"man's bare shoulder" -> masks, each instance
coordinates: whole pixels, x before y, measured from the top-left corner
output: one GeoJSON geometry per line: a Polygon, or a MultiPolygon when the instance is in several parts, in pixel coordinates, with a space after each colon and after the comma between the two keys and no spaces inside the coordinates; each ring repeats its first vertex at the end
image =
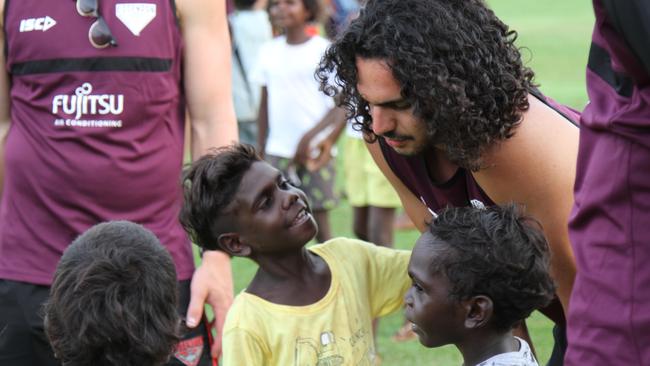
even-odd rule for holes
{"type": "Polygon", "coordinates": [[[493,200],[498,203],[511,201],[517,199],[521,201],[529,195],[533,195],[538,192],[540,184],[552,184],[558,181],[553,179],[561,177],[559,181],[570,180],[575,176],[579,135],[579,131],[577,127],[560,114],[535,98],[530,98],[530,108],[524,114],[521,122],[516,128],[512,137],[501,142],[488,149],[483,156],[483,168],[474,174],[480,185],[493,200]]]}

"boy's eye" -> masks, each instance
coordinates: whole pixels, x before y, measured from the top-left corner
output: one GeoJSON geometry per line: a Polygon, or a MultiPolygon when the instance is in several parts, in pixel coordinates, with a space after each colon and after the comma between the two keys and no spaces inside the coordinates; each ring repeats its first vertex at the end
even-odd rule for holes
{"type": "Polygon", "coordinates": [[[258,207],[259,207],[259,209],[263,210],[270,207],[273,202],[273,198],[272,196],[268,196],[268,197],[263,198],[258,207]]]}
{"type": "Polygon", "coordinates": [[[422,287],[415,282],[412,282],[412,286],[416,291],[417,292],[421,292],[423,291],[422,287]]]}
{"type": "Polygon", "coordinates": [[[287,189],[293,186],[292,185],[287,179],[282,179],[279,183],[279,187],[283,189],[287,189]]]}

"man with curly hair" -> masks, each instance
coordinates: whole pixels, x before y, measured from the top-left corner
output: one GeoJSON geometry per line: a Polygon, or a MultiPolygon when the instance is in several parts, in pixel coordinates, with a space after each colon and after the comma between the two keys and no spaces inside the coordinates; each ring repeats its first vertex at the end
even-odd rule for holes
{"type": "MultiPolygon", "coordinates": [[[[364,132],[370,151],[378,165],[397,191],[406,211],[420,231],[424,231],[434,211],[449,206],[485,206],[515,202],[523,204],[527,213],[541,223],[552,253],[551,272],[558,286],[557,295],[563,307],[567,308],[575,272],[575,262],[569,242],[567,224],[573,200],[573,187],[578,146],[577,114],[541,95],[533,85],[533,72],[522,64],[520,53],[514,43],[516,35],[480,0],[371,0],[347,29],[332,45],[322,60],[317,74],[326,93],[339,95],[341,103],[356,120],[356,127],[364,132]]],[[[561,326],[564,322],[563,313],[556,302],[553,320],[561,326]]]]}

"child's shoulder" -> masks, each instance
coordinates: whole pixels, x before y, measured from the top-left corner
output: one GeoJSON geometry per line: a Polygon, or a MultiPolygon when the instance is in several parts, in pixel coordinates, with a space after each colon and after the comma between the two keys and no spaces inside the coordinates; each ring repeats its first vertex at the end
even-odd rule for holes
{"type": "Polygon", "coordinates": [[[311,250],[317,253],[325,252],[326,253],[338,253],[348,251],[366,251],[372,244],[365,242],[361,240],[343,237],[337,237],[329,240],[323,243],[317,244],[309,248],[311,250]]]}
{"type": "Polygon", "coordinates": [[[364,258],[375,258],[378,256],[409,256],[411,252],[379,246],[368,242],[356,239],[342,237],[338,237],[329,240],[323,243],[312,246],[310,250],[321,256],[332,257],[336,259],[343,257],[347,260],[361,260],[364,258]]]}
{"type": "Polygon", "coordinates": [[[242,319],[247,319],[254,315],[260,314],[260,316],[265,316],[265,313],[269,311],[266,301],[253,294],[249,293],[245,289],[236,295],[234,300],[228,312],[227,318],[232,318],[233,321],[238,321],[242,319]]]}

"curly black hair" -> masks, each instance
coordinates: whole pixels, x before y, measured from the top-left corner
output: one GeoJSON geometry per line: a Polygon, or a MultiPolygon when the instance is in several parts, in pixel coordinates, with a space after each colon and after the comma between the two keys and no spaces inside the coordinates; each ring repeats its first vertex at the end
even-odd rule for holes
{"type": "Polygon", "coordinates": [[[433,236],[431,243],[442,243],[442,254],[437,256],[431,264],[431,272],[442,272],[451,283],[450,298],[455,301],[462,301],[478,295],[483,295],[491,298],[494,304],[493,324],[496,330],[505,331],[510,329],[519,321],[528,317],[533,310],[546,306],[554,297],[555,285],[549,273],[549,252],[548,245],[539,223],[533,219],[522,215],[520,207],[513,205],[502,207],[496,206],[484,209],[466,207],[460,208],[448,208],[430,223],[428,232],[433,236]]]}
{"type": "Polygon", "coordinates": [[[66,366],[85,366],[89,365],[108,366],[157,366],[167,362],[179,340],[180,328],[180,318],[177,308],[177,280],[175,268],[172,258],[153,233],[138,224],[125,221],[114,221],[96,225],[78,237],[65,251],[57,267],[49,298],[45,305],[45,330],[57,358],[66,366]]]}
{"type": "Polygon", "coordinates": [[[522,116],[522,112],[528,109],[527,93],[533,88],[533,72],[522,64],[520,52],[514,44],[518,34],[501,22],[482,0],[369,0],[359,15],[329,48],[323,57],[316,73],[323,91],[330,96],[339,94],[340,105],[346,108],[349,118],[355,118],[355,127],[367,133],[370,143],[377,138],[372,132],[372,121],[368,104],[356,90],[357,78],[356,57],[386,60],[401,88],[402,97],[413,103],[414,115],[425,122],[430,140],[445,147],[448,159],[460,166],[476,171],[481,168],[481,154],[495,143],[511,137],[522,116]]]}
{"type": "Polygon", "coordinates": [[[210,250],[220,250],[218,239],[219,235],[224,233],[229,222],[227,215],[224,215],[224,211],[233,200],[243,177],[253,163],[262,160],[251,145],[241,144],[235,144],[216,149],[202,157],[191,165],[183,174],[184,201],[180,214],[180,221],[185,230],[196,244],[202,248],[210,250]]]}

